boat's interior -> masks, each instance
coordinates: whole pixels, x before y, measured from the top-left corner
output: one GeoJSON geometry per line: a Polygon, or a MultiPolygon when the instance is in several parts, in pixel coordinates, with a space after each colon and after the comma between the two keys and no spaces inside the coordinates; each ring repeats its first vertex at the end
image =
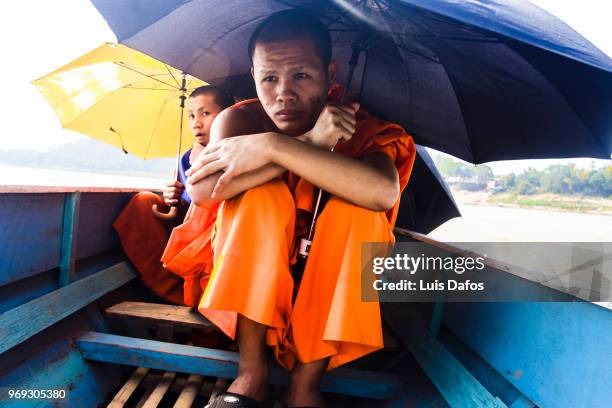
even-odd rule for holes
{"type": "MultiPolygon", "coordinates": [[[[0,390],[64,390],[65,398],[31,400],[39,406],[100,407],[202,407],[236,376],[238,356],[235,345],[223,340],[218,347],[198,347],[191,344],[193,330],[219,338],[215,328],[193,309],[165,304],[142,285],[136,272],[123,253],[111,223],[135,191],[127,189],[7,187],[0,196],[1,237],[0,260],[0,390]]],[[[385,349],[328,373],[321,383],[329,407],[514,407],[601,406],[612,386],[610,372],[610,339],[604,336],[612,318],[608,310],[588,302],[510,303],[382,303],[385,349]]],[[[272,365],[270,378],[271,406],[280,407],[288,376],[282,368],[272,365]]],[[[420,241],[430,245],[440,244],[416,233],[395,229],[398,241],[420,241]]],[[[0,406],[20,402],[3,394],[0,406]]]]}

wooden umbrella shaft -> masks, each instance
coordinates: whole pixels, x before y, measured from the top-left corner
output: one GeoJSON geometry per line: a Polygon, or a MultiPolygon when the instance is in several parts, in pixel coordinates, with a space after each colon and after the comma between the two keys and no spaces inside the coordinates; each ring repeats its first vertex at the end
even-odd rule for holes
{"type": "MultiPolygon", "coordinates": [[[[181,94],[179,97],[180,101],[179,133],[177,150],[175,171],[174,177],[175,181],[180,181],[180,167],[181,161],[182,135],[184,111],[186,96],[186,75],[183,74],[180,88],[181,94]]],[[[164,213],[160,212],[156,203],[152,208],[152,212],[157,218],[166,220],[173,219],[177,216],[178,212],[177,206],[171,206],[168,213],[164,213]]]]}

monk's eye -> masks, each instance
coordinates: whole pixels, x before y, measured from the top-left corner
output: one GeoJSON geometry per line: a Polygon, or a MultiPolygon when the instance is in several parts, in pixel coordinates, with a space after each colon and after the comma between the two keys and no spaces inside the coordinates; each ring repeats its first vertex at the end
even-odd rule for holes
{"type": "Polygon", "coordinates": [[[209,116],[210,114],[210,112],[206,111],[202,112],[202,115],[205,116],[209,116]]]}
{"type": "Polygon", "coordinates": [[[192,114],[189,114],[188,117],[191,121],[192,120],[196,117],[192,114]]]}
{"type": "Polygon", "coordinates": [[[271,82],[276,81],[277,78],[274,76],[268,76],[262,79],[264,80],[262,81],[267,82],[271,82]]]}
{"type": "Polygon", "coordinates": [[[305,79],[309,76],[305,73],[298,73],[294,75],[294,79],[298,80],[305,79]]]}

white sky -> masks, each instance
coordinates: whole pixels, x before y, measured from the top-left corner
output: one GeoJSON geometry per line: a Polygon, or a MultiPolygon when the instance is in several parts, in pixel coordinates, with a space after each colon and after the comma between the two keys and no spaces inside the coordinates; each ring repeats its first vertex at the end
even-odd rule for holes
{"type": "MultiPolygon", "coordinates": [[[[43,150],[85,137],[79,134],[62,129],[52,110],[32,85],[31,81],[67,63],[107,41],[114,42],[115,37],[95,8],[86,0],[22,0],[11,2],[3,8],[3,12],[0,16],[0,36],[3,40],[3,61],[0,65],[0,74],[4,97],[0,99],[0,111],[2,115],[2,129],[0,133],[0,149],[28,149],[43,150]]],[[[612,26],[609,21],[612,14],[612,0],[534,0],[533,2],[566,22],[606,53],[612,56],[612,26]]],[[[528,166],[524,161],[492,163],[495,173],[517,172],[528,166]]],[[[590,159],[574,160],[582,167],[600,166],[611,161],[594,161],[590,159]]],[[[532,161],[528,164],[540,168],[553,162],[550,161],[532,161]]]]}

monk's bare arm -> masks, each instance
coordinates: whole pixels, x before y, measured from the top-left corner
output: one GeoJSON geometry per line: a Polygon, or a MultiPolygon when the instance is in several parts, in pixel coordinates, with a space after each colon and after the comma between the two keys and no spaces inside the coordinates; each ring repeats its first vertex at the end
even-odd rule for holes
{"type": "Polygon", "coordinates": [[[287,136],[276,134],[270,134],[269,154],[272,162],[302,177],[333,195],[339,197],[356,205],[376,211],[385,211],[393,207],[399,195],[399,177],[393,162],[389,156],[381,152],[370,153],[360,160],[341,155],[287,136]]]}
{"type": "MultiPolygon", "coordinates": [[[[276,178],[283,174],[286,170],[272,162],[255,170],[240,175],[234,178],[230,182],[214,189],[223,172],[217,172],[204,178],[192,184],[188,182],[186,191],[197,205],[205,205],[211,202],[216,202],[225,200],[276,178]]],[[[211,130],[211,146],[226,138],[252,133],[262,126],[255,121],[256,117],[248,113],[247,109],[235,108],[224,111],[216,118],[211,130]]]]}
{"type": "Polygon", "coordinates": [[[361,160],[344,156],[330,151],[329,147],[335,145],[339,139],[348,140],[354,131],[354,125],[347,120],[352,115],[338,114],[341,110],[352,114],[357,107],[331,107],[324,109],[313,129],[298,138],[264,130],[261,124],[261,115],[253,115],[254,119],[249,124],[249,116],[239,118],[243,128],[237,128],[235,123],[225,123],[232,131],[218,133],[230,135],[247,135],[226,138],[207,148],[203,155],[200,164],[190,177],[195,190],[198,183],[203,183],[202,199],[226,198],[269,180],[288,170],[302,177],[332,194],[356,205],[376,211],[386,211],[394,205],[399,195],[399,177],[391,158],[383,153],[371,153],[361,160]],[[223,170],[223,174],[219,175],[219,170],[223,170]],[[216,174],[216,178],[208,178],[216,174]]]}

